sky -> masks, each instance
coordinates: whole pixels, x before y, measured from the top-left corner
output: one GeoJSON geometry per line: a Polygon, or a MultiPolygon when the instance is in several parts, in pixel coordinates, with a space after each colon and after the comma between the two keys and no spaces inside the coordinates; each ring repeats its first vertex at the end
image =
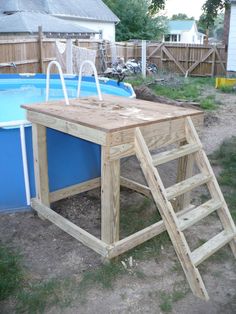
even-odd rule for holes
{"type": "Polygon", "coordinates": [[[195,19],[199,19],[199,17],[202,13],[201,8],[202,6],[205,2],[205,0],[166,0],[166,4],[165,11],[164,11],[168,17],[171,17],[173,14],[184,13],[191,17],[192,15],[195,19]]]}

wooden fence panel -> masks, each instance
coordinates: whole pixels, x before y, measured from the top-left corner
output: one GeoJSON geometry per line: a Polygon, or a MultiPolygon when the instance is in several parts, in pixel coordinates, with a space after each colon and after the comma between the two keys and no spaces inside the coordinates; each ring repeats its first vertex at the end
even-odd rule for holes
{"type": "MultiPolygon", "coordinates": [[[[169,71],[174,73],[178,73],[182,75],[197,76],[208,76],[225,75],[226,71],[226,63],[227,57],[224,45],[220,46],[180,44],[151,42],[147,44],[147,55],[148,61],[156,64],[161,71],[169,71]]],[[[44,72],[48,63],[56,58],[55,51],[55,39],[42,38],[42,55],[40,49],[39,38],[35,37],[19,38],[0,39],[0,73],[15,73],[16,71],[13,67],[3,67],[5,63],[9,63],[13,62],[17,65],[17,72],[25,72],[34,73],[39,72],[41,68],[41,64],[43,64],[44,72]]],[[[96,65],[98,69],[98,72],[102,72],[102,68],[110,62],[115,51],[116,56],[122,58],[126,61],[132,58],[141,59],[141,47],[140,43],[124,42],[115,43],[115,49],[114,48],[114,43],[104,42],[97,40],[79,39],[74,43],[80,47],[92,49],[97,51],[96,65]]]]}

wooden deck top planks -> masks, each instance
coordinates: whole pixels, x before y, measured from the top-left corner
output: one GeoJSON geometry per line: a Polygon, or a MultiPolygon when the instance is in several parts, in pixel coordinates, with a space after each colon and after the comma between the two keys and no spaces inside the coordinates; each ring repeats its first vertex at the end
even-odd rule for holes
{"type": "Polygon", "coordinates": [[[187,116],[201,115],[203,111],[157,103],[135,99],[130,99],[116,96],[104,95],[104,101],[99,101],[96,97],[91,97],[84,99],[70,99],[70,106],[65,105],[64,100],[38,104],[22,105],[22,108],[32,111],[45,114],[66,121],[75,123],[106,132],[114,132],[140,126],[176,119],[187,116]]]}

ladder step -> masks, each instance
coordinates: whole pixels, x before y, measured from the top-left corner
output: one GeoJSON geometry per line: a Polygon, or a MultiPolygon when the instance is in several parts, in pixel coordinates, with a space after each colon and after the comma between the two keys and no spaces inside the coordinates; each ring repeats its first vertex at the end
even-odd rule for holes
{"type": "Polygon", "coordinates": [[[228,231],[224,230],[195,250],[191,253],[191,255],[194,265],[197,266],[202,262],[213,254],[232,240],[236,235],[236,234],[228,231]]]}
{"type": "Polygon", "coordinates": [[[168,200],[170,200],[191,190],[192,190],[197,187],[208,182],[212,179],[212,175],[198,174],[190,178],[180,182],[166,189],[167,195],[168,200]]]}
{"type": "Polygon", "coordinates": [[[183,231],[209,215],[213,212],[221,208],[223,204],[221,203],[223,202],[216,200],[212,199],[193,209],[184,214],[179,217],[179,227],[181,231],[183,231]]]}
{"type": "Polygon", "coordinates": [[[152,155],[153,161],[153,165],[156,166],[160,165],[179,158],[196,152],[200,149],[200,146],[197,144],[187,144],[182,146],[181,146],[178,148],[173,149],[169,151],[167,151],[154,155],[152,155]]]}

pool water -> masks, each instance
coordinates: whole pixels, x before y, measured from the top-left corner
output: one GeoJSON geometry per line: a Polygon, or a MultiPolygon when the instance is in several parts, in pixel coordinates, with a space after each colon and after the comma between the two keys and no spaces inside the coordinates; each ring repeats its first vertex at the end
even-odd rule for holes
{"type": "MultiPolygon", "coordinates": [[[[6,79],[2,79],[0,74],[0,122],[19,120],[25,120],[25,111],[19,105],[44,102],[46,98],[46,83],[45,78],[34,78],[6,79]]],[[[110,81],[112,84],[101,83],[101,92],[105,94],[109,94],[126,97],[131,96],[130,91],[124,84],[121,89],[115,82],[110,81]]],[[[53,78],[50,83],[50,87],[49,100],[55,100],[64,98],[61,86],[61,80],[53,78]]],[[[81,90],[81,97],[85,97],[98,94],[93,78],[88,78],[84,81],[82,81],[81,90]]],[[[70,98],[76,98],[77,94],[77,78],[65,80],[68,96],[70,98]]]]}
{"type": "MultiPolygon", "coordinates": [[[[94,143],[48,128],[47,129],[47,150],[49,185],[49,191],[53,191],[100,177],[101,173],[101,147],[94,143]]],[[[24,210],[30,208],[27,199],[25,183],[29,182],[30,197],[35,197],[35,186],[33,160],[32,137],[31,125],[24,128],[26,144],[27,165],[29,174],[27,181],[24,178],[22,156],[21,135],[19,127],[0,127],[0,212],[24,210]]],[[[25,120],[25,110],[20,107],[21,104],[29,104],[33,103],[44,102],[46,97],[46,82],[45,75],[38,74],[33,76],[11,75],[0,75],[0,123],[10,122],[12,121],[25,120]]],[[[100,84],[102,93],[107,94],[111,94],[119,96],[130,97],[134,95],[131,87],[122,83],[118,86],[116,82],[110,80],[100,84]]],[[[64,98],[61,86],[61,82],[57,75],[51,75],[50,90],[49,100],[55,100],[64,98]]],[[[82,82],[81,95],[85,97],[91,95],[97,95],[96,85],[93,77],[85,77],[82,82]]],[[[77,87],[78,77],[65,79],[69,98],[75,98],[77,93],[77,87]]]]}

